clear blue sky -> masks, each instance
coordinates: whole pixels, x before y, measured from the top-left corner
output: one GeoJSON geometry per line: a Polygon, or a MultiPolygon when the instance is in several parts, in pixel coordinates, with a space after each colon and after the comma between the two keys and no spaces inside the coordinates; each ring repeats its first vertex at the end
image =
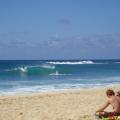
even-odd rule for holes
{"type": "Polygon", "coordinates": [[[120,58],[120,0],[0,0],[0,59],[115,59],[120,58]]]}

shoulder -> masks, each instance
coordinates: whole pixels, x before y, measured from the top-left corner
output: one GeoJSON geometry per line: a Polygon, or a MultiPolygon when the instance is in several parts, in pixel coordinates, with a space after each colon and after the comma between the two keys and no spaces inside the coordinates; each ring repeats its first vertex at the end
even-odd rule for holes
{"type": "Polygon", "coordinates": [[[109,103],[113,103],[114,102],[118,99],[117,96],[114,96],[108,99],[109,103]]]}
{"type": "Polygon", "coordinates": [[[113,100],[113,98],[109,98],[107,101],[108,104],[111,104],[113,100]]]}
{"type": "Polygon", "coordinates": [[[120,97],[118,96],[116,96],[116,98],[120,103],[120,97]]]}

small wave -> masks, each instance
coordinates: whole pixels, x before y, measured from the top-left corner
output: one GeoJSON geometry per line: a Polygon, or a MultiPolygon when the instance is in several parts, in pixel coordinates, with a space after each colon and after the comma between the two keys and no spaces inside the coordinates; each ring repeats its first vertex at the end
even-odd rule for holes
{"type": "Polygon", "coordinates": [[[64,75],[73,75],[71,74],[62,74],[57,71],[54,73],[48,74],[51,75],[55,76],[64,75]]]}
{"type": "Polygon", "coordinates": [[[50,69],[55,69],[55,66],[51,65],[43,65],[40,67],[50,69]]]}
{"type": "Polygon", "coordinates": [[[4,71],[8,72],[11,71],[16,71],[20,69],[18,68],[13,68],[9,69],[5,69],[4,71]]]}
{"type": "Polygon", "coordinates": [[[94,64],[94,62],[92,61],[81,61],[73,62],[69,61],[61,62],[51,62],[53,61],[47,63],[52,64],[69,64],[73,65],[82,64],[94,64]]]}
{"type": "Polygon", "coordinates": [[[7,69],[3,70],[7,72],[18,71],[23,71],[23,72],[27,70],[28,67],[22,68],[24,67],[17,67],[15,68],[7,69]]]}
{"type": "Polygon", "coordinates": [[[33,68],[42,68],[51,69],[55,69],[55,66],[53,65],[44,64],[42,65],[38,65],[30,66],[26,66],[28,69],[33,68]]]}
{"type": "Polygon", "coordinates": [[[8,72],[15,71],[26,71],[37,68],[50,69],[55,69],[55,66],[54,65],[50,65],[44,64],[46,65],[37,65],[31,66],[33,65],[27,65],[23,67],[21,66],[19,66],[15,68],[4,69],[4,71],[8,72]]]}
{"type": "Polygon", "coordinates": [[[61,91],[70,90],[84,89],[95,88],[99,88],[103,87],[101,88],[108,87],[113,87],[118,85],[118,83],[110,84],[103,84],[97,83],[99,84],[61,84],[45,85],[29,86],[24,86],[20,87],[20,86],[17,88],[10,89],[5,91],[6,90],[0,90],[0,95],[5,94],[12,94],[10,95],[14,94],[18,94],[21,93],[19,94],[23,93],[21,94],[27,93],[31,93],[42,92],[40,93],[47,92],[61,91]]]}

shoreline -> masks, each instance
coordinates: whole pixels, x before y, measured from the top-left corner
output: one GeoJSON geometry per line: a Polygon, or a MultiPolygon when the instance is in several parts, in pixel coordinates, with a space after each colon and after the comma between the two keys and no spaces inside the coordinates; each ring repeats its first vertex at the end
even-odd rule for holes
{"type": "MultiPolygon", "coordinates": [[[[105,91],[109,88],[114,89],[115,91],[119,90],[120,86],[119,84],[118,86],[114,87],[97,88],[93,88],[76,90],[71,90],[55,92],[39,93],[32,93],[12,95],[6,95],[0,96],[0,113],[1,111],[0,118],[2,120],[94,120],[94,114],[95,110],[105,102],[107,98],[106,99],[105,91]]],[[[107,109],[111,111],[112,110],[111,107],[107,109]]]]}
{"type": "MultiPolygon", "coordinates": [[[[14,92],[9,91],[11,92],[2,92],[0,93],[0,97],[3,96],[10,96],[23,95],[38,94],[42,94],[55,93],[59,93],[73,91],[89,90],[91,89],[90,87],[82,87],[80,88],[73,88],[69,89],[71,88],[67,89],[56,89],[48,91],[49,90],[45,91],[39,91],[41,90],[36,91],[38,90],[34,91],[30,91],[32,92],[28,91],[14,92]]],[[[111,88],[115,88],[120,86],[120,85],[116,84],[110,85],[112,84],[104,86],[98,86],[94,87],[90,86],[92,87],[92,89],[98,89],[111,88]]]]}

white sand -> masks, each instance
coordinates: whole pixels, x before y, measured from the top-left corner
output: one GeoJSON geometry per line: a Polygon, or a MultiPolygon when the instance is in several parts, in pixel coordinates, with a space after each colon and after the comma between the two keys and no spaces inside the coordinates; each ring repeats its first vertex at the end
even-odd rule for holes
{"type": "MultiPolygon", "coordinates": [[[[0,120],[94,120],[94,114],[95,110],[105,102],[107,98],[105,94],[105,92],[107,88],[99,88],[95,89],[79,90],[63,92],[46,93],[32,94],[22,95],[4,96],[0,96],[0,120]]],[[[115,91],[119,90],[119,87],[116,87],[112,89],[116,90],[115,91]]],[[[111,110],[111,108],[108,109],[111,110]]]]}

